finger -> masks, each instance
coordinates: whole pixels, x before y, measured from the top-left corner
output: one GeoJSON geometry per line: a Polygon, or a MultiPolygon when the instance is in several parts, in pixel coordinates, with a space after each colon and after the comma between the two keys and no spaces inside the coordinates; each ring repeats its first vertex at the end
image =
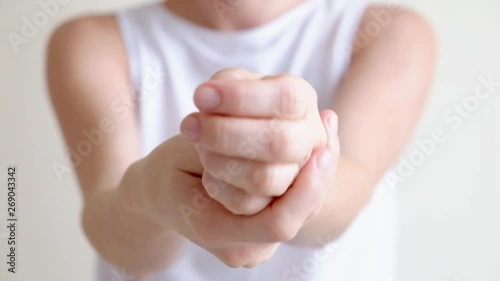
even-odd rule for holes
{"type": "MultiPolygon", "coordinates": [[[[256,257],[250,262],[249,262],[242,267],[248,268],[252,268],[257,266],[267,261],[272,258],[272,257],[278,248],[280,244],[281,243],[271,243],[269,244],[265,244],[263,245],[267,245],[266,249],[260,253],[260,255],[256,257]]],[[[256,247],[253,245],[257,243],[247,243],[250,245],[254,247],[256,247]]],[[[261,245],[260,243],[257,245],[261,245]]]]}
{"type": "Polygon", "coordinates": [[[260,232],[251,232],[252,237],[245,237],[256,239],[261,242],[266,242],[289,241],[297,234],[309,217],[320,211],[324,190],[328,183],[329,177],[327,171],[333,169],[334,162],[329,151],[323,147],[314,151],[310,161],[302,169],[294,183],[283,196],[277,199],[269,206],[255,217],[255,224],[254,228],[260,230],[260,232]]]}
{"type": "Polygon", "coordinates": [[[236,244],[232,244],[228,246],[217,248],[209,248],[209,251],[228,266],[234,268],[245,267],[247,268],[254,267],[263,262],[271,258],[274,253],[278,247],[279,243],[240,243],[236,244]]]}
{"type": "Polygon", "coordinates": [[[239,188],[252,195],[267,196],[281,196],[293,182],[300,169],[297,164],[268,164],[263,162],[227,156],[207,150],[202,150],[199,154],[200,160],[205,168],[205,171],[209,173],[214,177],[231,185],[239,188]]]}
{"type": "Polygon", "coordinates": [[[242,190],[214,177],[207,172],[204,172],[202,179],[203,186],[209,196],[221,204],[232,213],[236,215],[253,215],[261,211],[272,201],[273,197],[251,195],[242,190]]]}
{"type": "Polygon", "coordinates": [[[264,75],[257,73],[251,72],[243,68],[233,67],[235,68],[229,68],[221,70],[212,75],[213,76],[209,79],[211,80],[224,79],[236,79],[241,80],[245,79],[252,80],[256,80],[262,78],[264,75]]]}
{"type": "Polygon", "coordinates": [[[328,172],[334,169],[335,162],[332,158],[331,154],[326,148],[319,148],[314,151],[310,160],[301,171],[294,183],[282,197],[276,199],[262,211],[252,216],[238,216],[233,214],[220,204],[206,204],[203,209],[190,217],[189,224],[197,235],[193,236],[191,232],[186,232],[186,237],[198,243],[211,245],[215,247],[232,242],[236,243],[245,242],[260,242],[271,243],[291,240],[297,233],[306,221],[321,208],[323,193],[329,178],[328,172]]]}
{"type": "Polygon", "coordinates": [[[277,124],[275,119],[251,119],[193,113],[184,119],[181,124],[181,132],[199,145],[207,149],[224,155],[267,162],[292,163],[299,163],[309,156],[313,147],[311,134],[308,133],[308,129],[305,121],[301,120],[295,122],[287,121],[277,124]]]}
{"type": "Polygon", "coordinates": [[[340,152],[340,146],[338,134],[338,117],[334,111],[330,110],[324,110],[320,112],[320,116],[326,131],[327,131],[327,147],[333,154],[334,158],[338,159],[340,152]]]}
{"type": "Polygon", "coordinates": [[[285,119],[298,119],[303,117],[313,106],[317,106],[317,99],[315,91],[308,83],[301,79],[288,75],[284,75],[269,79],[262,79],[258,80],[252,79],[219,79],[211,80],[199,86],[195,91],[194,100],[195,104],[201,112],[216,114],[244,117],[261,118],[268,118],[275,117],[285,119]]]}

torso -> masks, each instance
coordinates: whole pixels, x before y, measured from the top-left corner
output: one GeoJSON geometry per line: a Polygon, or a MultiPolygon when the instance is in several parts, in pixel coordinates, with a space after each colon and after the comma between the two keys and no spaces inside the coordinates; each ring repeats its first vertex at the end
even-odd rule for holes
{"type": "MultiPolygon", "coordinates": [[[[271,22],[259,27],[232,33],[218,33],[193,24],[175,15],[160,4],[156,4],[120,12],[116,16],[128,60],[131,82],[136,91],[139,105],[137,112],[140,126],[143,153],[147,154],[163,141],[178,133],[179,124],[183,117],[196,110],[192,100],[192,95],[197,85],[206,80],[216,71],[229,67],[242,67],[257,72],[268,74],[291,73],[302,77],[314,86],[318,94],[318,106],[322,109],[331,107],[336,89],[348,67],[352,43],[366,4],[360,0],[310,0],[271,22]]],[[[170,268],[151,277],[148,281],[186,280],[191,281],[218,280],[308,280],[391,281],[394,276],[394,252],[396,208],[395,194],[385,182],[380,182],[371,201],[340,239],[316,249],[297,248],[289,245],[282,245],[271,260],[253,269],[231,269],[196,245],[190,242],[184,256],[170,268]]],[[[99,263],[98,280],[106,281],[113,280],[120,271],[100,259],[99,263]]]]}

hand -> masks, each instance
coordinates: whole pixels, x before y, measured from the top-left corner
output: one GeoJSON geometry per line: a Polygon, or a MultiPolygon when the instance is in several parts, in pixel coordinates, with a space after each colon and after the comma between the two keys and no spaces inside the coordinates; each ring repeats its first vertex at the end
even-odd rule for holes
{"type": "Polygon", "coordinates": [[[317,108],[317,96],[313,88],[301,78],[289,75],[273,76],[264,76],[241,69],[227,69],[217,73],[207,82],[199,86],[195,94],[195,102],[201,113],[194,113],[185,118],[181,126],[181,132],[196,143],[202,165],[205,169],[203,175],[203,184],[208,194],[223,205],[234,214],[252,215],[262,210],[276,197],[283,195],[293,182],[304,164],[308,161],[313,149],[325,146],[327,138],[325,128],[317,108]]]}
{"type": "Polygon", "coordinates": [[[129,198],[135,202],[136,209],[166,230],[173,230],[207,250],[230,267],[253,267],[270,258],[281,242],[291,240],[302,227],[307,220],[316,214],[321,206],[324,190],[328,183],[329,172],[334,170],[336,163],[330,151],[324,148],[316,149],[292,185],[284,195],[276,199],[262,211],[252,216],[242,216],[231,213],[223,206],[208,196],[203,186],[201,177],[203,170],[194,145],[181,136],[176,136],[163,143],[144,159],[142,182],[132,189],[129,198]]]}
{"type": "MultiPolygon", "coordinates": [[[[235,215],[208,195],[202,177],[206,173],[194,144],[181,136],[176,136],[163,143],[144,159],[142,181],[129,197],[135,202],[136,208],[162,228],[175,231],[210,252],[230,267],[253,267],[270,258],[281,242],[291,240],[308,220],[318,213],[322,205],[324,191],[328,185],[330,177],[336,166],[336,161],[334,156],[338,155],[338,150],[333,149],[328,145],[328,149],[321,147],[314,149],[307,163],[301,163],[298,155],[280,155],[278,163],[285,162],[291,159],[300,165],[301,169],[299,174],[284,194],[267,205],[257,214],[250,216],[235,215]]],[[[328,143],[335,143],[336,129],[332,126],[326,125],[326,120],[334,120],[333,124],[336,125],[336,117],[330,110],[321,113],[322,130],[328,127],[329,134],[328,143]]],[[[249,160],[260,159],[260,147],[249,146],[256,152],[249,160]]],[[[226,166],[228,172],[233,173],[238,167],[228,162],[226,166]]],[[[284,118],[283,123],[294,123],[284,118]]]]}

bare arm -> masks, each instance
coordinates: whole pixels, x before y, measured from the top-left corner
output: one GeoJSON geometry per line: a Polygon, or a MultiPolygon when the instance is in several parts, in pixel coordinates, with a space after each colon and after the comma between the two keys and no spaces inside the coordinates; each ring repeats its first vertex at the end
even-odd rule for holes
{"type": "Polygon", "coordinates": [[[167,230],[129,208],[124,190],[138,189],[144,172],[145,159],[141,159],[139,137],[135,108],[126,106],[125,100],[131,97],[133,90],[130,84],[127,61],[116,22],[112,16],[105,16],[80,19],[66,24],[56,31],[51,40],[48,52],[48,80],[52,101],[67,144],[73,151],[83,151],[81,146],[86,137],[82,134],[83,130],[97,132],[103,137],[93,145],[90,153],[82,153],[82,160],[75,168],[84,198],[83,227],[90,242],[105,259],[133,274],[152,272],[165,267],[175,260],[182,250],[182,238],[173,232],[167,230]]]}
{"type": "MultiPolygon", "coordinates": [[[[371,38],[370,44],[353,56],[351,66],[337,94],[333,109],[339,117],[340,156],[336,174],[331,187],[327,192],[322,210],[301,232],[295,242],[308,244],[320,236],[325,241],[329,241],[339,236],[349,225],[369,199],[376,184],[387,170],[392,165],[410,137],[423,107],[432,79],[435,52],[434,39],[431,29],[423,19],[411,12],[403,11],[393,17],[390,25],[383,29],[378,36],[371,38]]],[[[364,31],[366,24],[374,20],[370,12],[385,8],[373,6],[366,13],[360,29],[364,31]]]]}
{"type": "MultiPolygon", "coordinates": [[[[191,204],[192,191],[203,192],[200,176],[203,171],[193,147],[179,138],[168,140],[150,155],[141,159],[135,110],[131,109],[126,118],[112,110],[112,104],[132,92],[125,55],[114,18],[102,17],[73,22],[62,27],[53,37],[49,51],[48,67],[51,96],[68,145],[76,151],[83,138],[82,131],[99,128],[104,119],[114,126],[76,168],[85,201],[82,223],[89,240],[104,258],[134,274],[150,273],[166,267],[173,262],[182,251],[183,238],[168,229],[172,228],[203,247],[231,266],[253,266],[268,258],[276,247],[275,242],[288,240],[319,199],[317,190],[324,180],[319,180],[313,164],[308,165],[302,180],[296,182],[294,192],[287,193],[270,208],[252,217],[234,216],[216,204],[209,204],[189,222],[182,221],[175,206],[179,204],[191,204]],[[173,163],[165,162],[166,157],[178,163],[195,163],[188,167],[172,167],[173,163]],[[290,210],[301,213],[293,218],[297,222],[291,227],[283,218],[291,219],[290,210]],[[173,174],[179,186],[171,184],[173,177],[162,177],[165,172],[173,174]],[[234,236],[219,242],[222,232],[234,236]],[[148,196],[143,196],[139,191],[148,190],[148,196]],[[176,152],[183,159],[176,161],[176,152]],[[245,242],[262,242],[257,245],[245,242]],[[142,179],[152,179],[148,184],[142,179]]],[[[389,27],[355,58],[338,96],[335,109],[339,115],[342,152],[335,182],[330,189],[321,213],[302,230],[298,238],[308,238],[342,233],[368,199],[375,183],[392,162],[408,137],[421,107],[426,87],[426,71],[430,70],[429,49],[401,35],[421,32],[419,25],[410,20],[409,26],[416,31],[389,27]],[[387,77],[392,77],[391,83],[383,83],[387,77]],[[401,91],[405,93],[404,98],[400,98],[401,91]]],[[[393,22],[394,26],[407,26],[393,22]]]]}
{"type": "MultiPolygon", "coordinates": [[[[313,151],[310,161],[304,165],[302,175],[297,177],[293,184],[293,191],[284,194],[266,209],[252,216],[237,216],[209,197],[202,183],[203,166],[192,142],[181,136],[176,136],[162,143],[141,160],[135,110],[128,115],[118,114],[110,107],[124,94],[132,94],[123,47],[120,43],[116,24],[112,18],[102,17],[81,20],[65,25],[56,32],[49,47],[48,66],[50,92],[66,141],[71,148],[78,151],[82,138],[81,130],[93,130],[101,127],[104,119],[115,127],[106,133],[76,167],[77,174],[85,201],[83,216],[83,228],[94,248],[108,261],[134,275],[142,277],[165,268],[172,264],[183,251],[183,242],[186,238],[200,246],[231,267],[253,267],[269,259],[281,242],[290,240],[302,226],[305,220],[315,213],[327,180],[326,171],[333,170],[334,162],[329,160],[327,148],[313,151]]],[[[275,106],[293,104],[294,90],[281,86],[295,80],[289,76],[246,82],[270,91],[270,95],[260,101],[264,107],[248,109],[272,116],[275,106]],[[292,95],[292,102],[281,99],[292,95]]],[[[284,107],[292,118],[282,126],[295,128],[297,134],[306,126],[301,125],[314,120],[316,131],[326,138],[311,89],[308,103],[296,103],[300,106],[284,107]]],[[[269,159],[283,158],[299,161],[290,142],[286,145],[268,143],[269,153],[259,151],[260,156],[269,159]]],[[[239,85],[239,80],[210,81],[224,88],[239,85]]],[[[224,129],[214,133],[209,127],[205,127],[206,141],[215,140],[224,129]]],[[[216,145],[226,143],[215,141],[214,146],[224,152],[234,151],[235,146],[224,147],[216,145]]],[[[255,130],[269,123],[256,120],[248,120],[255,130]]],[[[285,143],[290,140],[287,130],[281,130],[279,139],[285,143]]],[[[226,123],[236,134],[241,125],[233,122],[226,123]]],[[[229,91],[227,96],[234,96],[235,92],[229,91]]],[[[239,109],[230,105],[229,110],[239,109]]]]}

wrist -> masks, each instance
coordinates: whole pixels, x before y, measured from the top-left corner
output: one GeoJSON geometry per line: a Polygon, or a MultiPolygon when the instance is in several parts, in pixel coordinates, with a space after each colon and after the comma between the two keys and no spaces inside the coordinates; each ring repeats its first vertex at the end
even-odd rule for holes
{"type": "Polygon", "coordinates": [[[149,218],[142,212],[138,211],[130,206],[130,202],[125,196],[124,191],[120,185],[118,188],[109,188],[96,193],[86,201],[82,215],[82,223],[83,229],[91,244],[101,256],[116,266],[124,269],[129,273],[137,277],[143,276],[167,267],[178,259],[183,252],[185,239],[174,231],[160,225],[149,218]],[[166,249],[162,252],[158,252],[158,249],[166,249]]]}
{"type": "Polygon", "coordinates": [[[158,216],[150,196],[150,188],[147,180],[149,176],[147,173],[148,157],[145,157],[131,164],[126,171],[116,191],[116,199],[119,205],[126,211],[158,227],[167,229],[167,227],[158,217],[158,216]]]}

